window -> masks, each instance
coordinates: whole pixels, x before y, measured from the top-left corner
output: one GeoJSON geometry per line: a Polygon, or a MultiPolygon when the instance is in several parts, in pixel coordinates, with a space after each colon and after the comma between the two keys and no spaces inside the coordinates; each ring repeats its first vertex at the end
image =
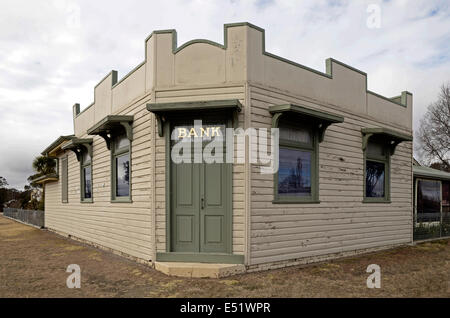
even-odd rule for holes
{"type": "Polygon", "coordinates": [[[417,222],[439,222],[441,218],[440,211],[441,213],[441,181],[431,180],[423,180],[419,179],[417,182],[417,222]]]}
{"type": "Polygon", "coordinates": [[[388,202],[390,198],[389,195],[389,166],[390,158],[388,146],[381,140],[374,139],[368,142],[365,152],[365,180],[364,201],[369,202],[388,202]]]}
{"type": "Polygon", "coordinates": [[[443,181],[442,184],[442,212],[449,213],[450,211],[450,182],[448,181],[443,181]]]}
{"type": "Polygon", "coordinates": [[[84,151],[81,155],[81,201],[84,202],[92,202],[93,197],[92,188],[92,161],[88,151],[84,151]]]}
{"type": "Polygon", "coordinates": [[[61,182],[62,190],[61,188],[62,196],[62,203],[68,203],[68,159],[67,157],[63,157],[61,160],[61,182]]]}
{"type": "Polygon", "coordinates": [[[112,155],[112,201],[122,201],[129,202],[131,199],[130,176],[131,178],[130,163],[130,142],[126,135],[122,134],[117,136],[113,138],[112,155]]]}
{"type": "Polygon", "coordinates": [[[317,202],[318,197],[317,192],[317,136],[314,129],[306,123],[302,122],[298,122],[280,121],[278,126],[280,130],[279,151],[279,169],[275,179],[275,198],[274,203],[280,202],[281,203],[290,202],[294,203],[311,202],[317,202]]]}

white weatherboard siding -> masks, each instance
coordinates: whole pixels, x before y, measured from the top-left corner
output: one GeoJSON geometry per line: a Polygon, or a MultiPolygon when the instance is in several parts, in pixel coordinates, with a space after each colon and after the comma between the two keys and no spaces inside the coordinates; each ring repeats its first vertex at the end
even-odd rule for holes
{"type": "Polygon", "coordinates": [[[152,151],[152,140],[153,136],[150,121],[151,114],[146,110],[146,103],[147,98],[123,108],[116,114],[125,115],[134,115],[133,130],[134,137],[131,147],[131,157],[132,203],[111,203],[111,158],[105,142],[101,137],[84,135],[79,138],[93,138],[93,203],[80,203],[80,165],[72,151],[65,151],[69,158],[68,167],[68,186],[69,200],[67,204],[61,202],[61,181],[52,183],[46,184],[46,206],[45,221],[46,227],[119,251],[144,260],[151,260],[153,252],[151,206],[152,195],[151,186],[151,164],[150,155],[152,151]]]}
{"type": "MultiPolygon", "coordinates": [[[[251,87],[252,126],[271,128],[271,117],[267,110],[270,105],[282,104],[290,102],[309,106],[314,109],[332,112],[345,117],[344,123],[331,125],[326,132],[324,141],[319,144],[319,204],[272,204],[274,193],[273,176],[260,174],[258,165],[252,165],[251,186],[251,210],[250,265],[312,257],[411,242],[412,172],[412,146],[410,142],[404,142],[397,146],[395,155],[391,157],[391,203],[362,203],[363,195],[363,152],[361,148],[361,128],[378,126],[396,128],[370,118],[356,115],[337,107],[331,108],[283,93],[277,93],[270,89],[258,87],[251,87]]],[[[401,107],[396,104],[391,107],[401,107]]]]}
{"type": "MultiPolygon", "coordinates": [[[[115,70],[107,74],[94,88],[94,102],[80,113],[74,106],[74,133],[77,138],[93,138],[93,203],[80,203],[80,165],[72,151],[66,151],[58,156],[68,156],[68,203],[64,204],[61,199],[62,181],[46,183],[45,188],[45,224],[49,228],[146,261],[155,260],[156,252],[166,252],[166,213],[166,152],[165,137],[159,137],[156,116],[145,108],[148,103],[161,103],[227,100],[238,99],[244,107],[238,116],[239,128],[271,128],[272,117],[268,111],[269,106],[290,103],[343,116],[345,122],[327,127],[324,141],[319,144],[319,203],[295,204],[274,204],[274,175],[261,175],[259,164],[234,164],[232,178],[232,253],[244,256],[249,269],[268,268],[300,259],[309,261],[412,242],[412,142],[400,142],[391,160],[390,203],[362,203],[364,187],[364,169],[361,128],[384,127],[406,135],[412,135],[412,95],[404,90],[399,97],[389,98],[367,91],[367,74],[333,59],[327,59],[325,72],[317,71],[275,56],[265,51],[265,35],[262,29],[246,23],[225,25],[223,45],[196,39],[178,47],[175,30],[154,31],[145,41],[145,60],[118,82],[115,70]],[[131,203],[111,203],[111,155],[102,137],[87,135],[87,130],[109,115],[133,115],[133,140],[131,144],[131,203]]],[[[235,146],[235,156],[249,156],[248,144],[243,154],[235,146]]],[[[60,144],[51,151],[58,154],[60,144]]]]}
{"type": "MultiPolygon", "coordinates": [[[[244,85],[227,85],[224,87],[213,87],[199,88],[195,89],[191,88],[177,89],[178,88],[156,91],[156,102],[159,103],[185,101],[201,101],[214,100],[237,99],[244,103],[244,85]]],[[[156,232],[157,252],[166,252],[166,215],[165,202],[166,198],[165,189],[166,184],[165,181],[165,138],[158,136],[156,140],[156,160],[155,164],[156,168],[156,232]]],[[[232,199],[233,213],[232,217],[233,221],[232,228],[233,254],[244,254],[244,172],[244,168],[242,164],[237,164],[233,166],[233,195],[232,199]]],[[[245,106],[238,118],[240,127],[242,127],[246,110],[245,106]]]]}

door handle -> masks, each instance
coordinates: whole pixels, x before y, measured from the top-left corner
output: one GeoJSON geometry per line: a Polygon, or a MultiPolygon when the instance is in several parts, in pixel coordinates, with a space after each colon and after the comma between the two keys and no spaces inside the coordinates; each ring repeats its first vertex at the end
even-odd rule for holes
{"type": "Polygon", "coordinates": [[[204,198],[201,198],[201,209],[204,209],[204,200],[205,202],[204,198]]]}

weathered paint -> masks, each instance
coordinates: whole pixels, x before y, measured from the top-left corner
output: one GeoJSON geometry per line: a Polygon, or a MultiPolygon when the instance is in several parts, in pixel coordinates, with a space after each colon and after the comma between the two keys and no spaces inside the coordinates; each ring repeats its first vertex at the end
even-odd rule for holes
{"type": "MultiPolygon", "coordinates": [[[[156,117],[146,109],[146,104],[227,100],[239,100],[243,107],[237,118],[239,127],[272,127],[272,116],[268,110],[271,105],[294,104],[342,116],[346,121],[328,126],[319,147],[319,181],[318,186],[320,203],[273,205],[274,183],[272,175],[260,175],[258,165],[249,163],[232,165],[232,228],[231,251],[233,255],[243,255],[246,265],[256,266],[300,259],[318,260],[330,255],[338,255],[412,242],[412,146],[409,141],[399,144],[391,161],[391,202],[381,204],[363,203],[363,171],[362,128],[387,128],[402,134],[411,135],[412,123],[412,95],[406,91],[393,98],[386,98],[367,90],[367,74],[332,59],[326,60],[326,72],[317,71],[266,52],[264,30],[245,22],[224,26],[224,45],[196,39],[178,47],[175,30],[155,31],[145,40],[145,60],[118,82],[116,71],[111,72],[94,88],[94,102],[83,110],[76,104],[73,111],[75,138],[93,138],[93,194],[95,201],[88,205],[80,204],[80,184],[79,163],[71,151],[59,155],[68,157],[68,203],[61,203],[61,180],[46,184],[46,223],[47,227],[144,260],[154,260],[157,253],[167,253],[166,192],[166,154],[168,150],[164,136],[159,135],[156,117]],[[102,137],[88,135],[86,131],[108,115],[133,115],[131,151],[132,202],[111,203],[111,169],[110,154],[102,137]]],[[[243,155],[235,151],[235,156],[249,155],[247,148],[243,155]]]]}

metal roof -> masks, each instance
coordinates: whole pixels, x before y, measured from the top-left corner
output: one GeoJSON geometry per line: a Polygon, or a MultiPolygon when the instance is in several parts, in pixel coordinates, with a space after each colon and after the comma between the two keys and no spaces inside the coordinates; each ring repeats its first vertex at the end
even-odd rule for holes
{"type": "Polygon", "coordinates": [[[414,165],[413,168],[413,173],[414,177],[425,177],[434,179],[445,180],[450,180],[450,173],[448,172],[443,171],[427,167],[414,165]]]}

